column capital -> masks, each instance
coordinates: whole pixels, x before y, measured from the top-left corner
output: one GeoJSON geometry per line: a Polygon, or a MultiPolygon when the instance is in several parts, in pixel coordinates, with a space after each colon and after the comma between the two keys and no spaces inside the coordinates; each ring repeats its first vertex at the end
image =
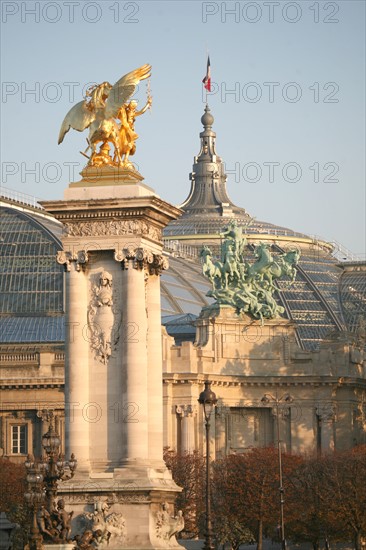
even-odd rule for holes
{"type": "Polygon", "coordinates": [[[167,258],[161,254],[153,254],[153,260],[149,265],[149,272],[150,274],[161,275],[161,274],[163,270],[167,270],[169,267],[169,262],[167,258]]]}
{"type": "Polygon", "coordinates": [[[115,250],[114,255],[115,261],[120,262],[123,270],[125,270],[131,267],[139,270],[146,269],[150,275],[154,274],[158,275],[161,274],[162,270],[167,269],[169,266],[168,260],[161,254],[154,254],[148,249],[140,247],[136,248],[130,247],[119,250],[115,250]]]}
{"type": "Polygon", "coordinates": [[[320,421],[325,422],[331,422],[335,420],[336,420],[336,405],[332,403],[328,403],[326,404],[317,406],[316,409],[316,414],[320,420],[320,421]]]}
{"type": "Polygon", "coordinates": [[[57,252],[56,259],[57,263],[64,265],[66,271],[70,272],[71,268],[71,262],[75,262],[77,272],[81,270],[81,266],[88,262],[88,254],[86,250],[82,250],[77,252],[73,252],[61,250],[57,252]]]}
{"type": "Polygon", "coordinates": [[[178,416],[185,417],[192,417],[196,416],[197,412],[197,405],[185,404],[181,404],[183,405],[176,405],[176,413],[178,416]]]}
{"type": "MultiPolygon", "coordinates": [[[[278,417],[283,419],[288,418],[290,414],[290,407],[286,406],[280,406],[278,409],[278,417]]],[[[271,409],[271,413],[274,418],[276,418],[277,416],[277,408],[275,407],[271,409]]]]}

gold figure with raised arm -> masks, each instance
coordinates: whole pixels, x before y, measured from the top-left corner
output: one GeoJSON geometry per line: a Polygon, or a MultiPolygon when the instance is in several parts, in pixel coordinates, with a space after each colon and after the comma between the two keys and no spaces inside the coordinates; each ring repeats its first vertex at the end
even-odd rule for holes
{"type": "Polygon", "coordinates": [[[88,146],[83,155],[89,158],[88,166],[100,166],[104,165],[117,166],[133,169],[133,166],[129,160],[129,156],[134,154],[136,149],[135,141],[139,137],[134,128],[135,118],[143,114],[151,106],[152,100],[149,93],[147,103],[141,110],[137,111],[137,100],[128,101],[133,95],[139,82],[150,77],[151,66],[147,64],[123,76],[113,86],[106,81],[87,90],[85,99],[70,109],[61,126],[58,143],[62,143],[66,133],[72,128],[78,131],[82,131],[89,128],[88,146]],[[113,159],[110,154],[110,143],[114,148],[113,159]],[[90,157],[86,154],[90,148],[91,152],[90,157]],[[98,152],[96,145],[101,144],[98,152]]]}

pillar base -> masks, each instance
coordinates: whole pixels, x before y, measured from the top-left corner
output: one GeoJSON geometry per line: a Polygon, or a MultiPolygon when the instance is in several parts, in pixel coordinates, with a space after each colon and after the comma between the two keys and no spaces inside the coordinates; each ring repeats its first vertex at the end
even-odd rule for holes
{"type": "Polygon", "coordinates": [[[67,512],[73,511],[71,539],[86,537],[96,542],[100,550],[148,550],[166,548],[183,548],[176,542],[176,536],[184,528],[184,521],[180,512],[174,514],[174,504],[179,488],[172,479],[170,471],[166,468],[157,470],[141,464],[137,467],[125,467],[108,474],[91,474],[82,478],[78,477],[61,484],[58,491],[58,496],[63,498],[67,512]]]}

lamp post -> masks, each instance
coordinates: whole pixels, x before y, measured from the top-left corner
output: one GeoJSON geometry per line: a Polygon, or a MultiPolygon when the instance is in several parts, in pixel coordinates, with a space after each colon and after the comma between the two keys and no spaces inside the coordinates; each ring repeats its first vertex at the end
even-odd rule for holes
{"type": "Polygon", "coordinates": [[[211,516],[210,484],[210,419],[213,411],[217,403],[217,399],[215,393],[210,389],[211,381],[205,381],[205,388],[203,392],[201,392],[198,400],[199,404],[203,405],[204,417],[205,417],[206,439],[206,518],[205,541],[203,548],[205,550],[214,550],[211,516]]]}
{"type": "Polygon", "coordinates": [[[277,391],[275,396],[269,394],[265,394],[261,400],[262,404],[268,404],[273,403],[276,408],[276,416],[277,438],[278,455],[279,477],[280,510],[280,530],[281,546],[282,550],[286,550],[285,528],[284,519],[284,495],[283,478],[282,467],[281,444],[280,438],[279,419],[279,407],[282,402],[288,404],[292,403],[293,399],[289,394],[285,394],[278,399],[277,391]]]}
{"type": "Polygon", "coordinates": [[[71,479],[74,475],[77,465],[77,461],[73,453],[69,461],[65,461],[63,456],[60,451],[61,440],[55,428],[54,412],[49,410],[44,410],[41,417],[49,421],[49,428],[42,438],[42,446],[46,454],[44,466],[45,464],[44,482],[46,494],[46,508],[51,514],[54,501],[57,495],[57,485],[58,481],[65,481],[71,479]],[[65,473],[65,468],[68,468],[70,473],[65,473]]]}
{"type": "Polygon", "coordinates": [[[65,461],[63,456],[60,453],[60,448],[61,442],[60,437],[55,429],[55,422],[53,410],[44,410],[38,415],[49,422],[49,428],[42,438],[42,446],[45,452],[45,457],[35,461],[32,455],[28,455],[25,465],[27,475],[26,477],[28,485],[25,498],[32,512],[32,524],[30,532],[29,542],[30,550],[41,550],[43,538],[42,533],[46,533],[54,542],[59,542],[58,536],[54,541],[53,535],[47,531],[40,531],[37,519],[40,509],[41,504],[46,500],[46,509],[50,516],[54,513],[53,504],[57,494],[57,485],[58,481],[65,481],[73,477],[77,466],[77,460],[72,453],[70,461],[65,461]],[[66,467],[69,471],[68,473],[64,472],[66,467]]]}
{"type": "Polygon", "coordinates": [[[25,499],[32,512],[32,521],[29,539],[29,546],[30,550],[41,550],[42,546],[43,538],[40,532],[37,521],[37,516],[40,505],[44,498],[44,490],[43,479],[44,463],[35,461],[32,455],[28,455],[25,465],[26,471],[27,491],[25,494],[25,499]]]}

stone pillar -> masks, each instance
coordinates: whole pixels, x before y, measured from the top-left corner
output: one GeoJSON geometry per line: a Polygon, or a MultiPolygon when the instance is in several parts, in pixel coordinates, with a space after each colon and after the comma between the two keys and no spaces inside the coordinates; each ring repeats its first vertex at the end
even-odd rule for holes
{"type": "Polygon", "coordinates": [[[221,403],[216,406],[216,446],[216,454],[217,458],[222,458],[230,451],[227,447],[228,435],[228,418],[230,418],[230,407],[221,403]]]}
{"type": "Polygon", "coordinates": [[[67,301],[66,388],[66,453],[73,451],[79,461],[76,476],[59,485],[58,493],[63,496],[68,510],[73,511],[72,536],[81,535],[92,528],[97,515],[101,523],[113,522],[108,548],[115,550],[126,548],[153,550],[179,547],[170,533],[177,521],[173,516],[174,499],[179,490],[162,460],[162,364],[159,271],[164,267],[162,229],[182,212],[158,197],[151,188],[141,183],[142,176],[130,170],[118,170],[112,167],[94,169],[96,180],[91,184],[89,170],[82,172],[83,180],[71,184],[65,192],[65,200],[44,203],[48,211],[64,224],[63,249],[57,260],[67,268],[67,301]],[[81,264],[88,254],[89,260],[84,270],[81,264]],[[86,522],[86,511],[93,520],[86,522]]]}
{"type": "Polygon", "coordinates": [[[66,458],[70,457],[73,452],[78,459],[78,467],[77,472],[89,471],[90,466],[89,447],[89,425],[83,414],[83,409],[89,402],[89,347],[85,331],[87,327],[87,279],[81,265],[87,261],[87,256],[82,253],[75,255],[62,251],[57,256],[58,263],[64,264],[66,269],[66,310],[67,314],[66,321],[65,392],[65,423],[66,429],[65,442],[66,458]]]}
{"type": "Polygon", "coordinates": [[[135,464],[138,459],[145,462],[148,458],[148,405],[147,401],[148,389],[147,373],[148,369],[147,354],[147,319],[145,283],[144,256],[143,249],[128,250],[126,258],[122,262],[123,275],[122,280],[122,293],[124,308],[122,324],[123,350],[122,366],[124,378],[122,390],[123,408],[125,412],[124,438],[122,465],[135,464]]]}
{"type": "Polygon", "coordinates": [[[148,362],[147,381],[149,390],[148,393],[148,436],[149,456],[151,461],[157,461],[156,467],[163,465],[163,433],[161,428],[163,425],[163,394],[161,369],[156,367],[162,363],[162,341],[161,318],[160,279],[161,270],[168,268],[168,260],[161,255],[153,255],[153,259],[152,263],[148,264],[149,275],[147,277],[147,311],[149,326],[147,335],[148,341],[148,362]]]}
{"type": "Polygon", "coordinates": [[[176,405],[176,411],[177,415],[181,417],[181,449],[182,453],[186,452],[191,453],[195,448],[195,443],[194,418],[197,413],[197,405],[186,405],[176,405]]]}
{"type": "Polygon", "coordinates": [[[336,417],[336,410],[335,405],[330,403],[328,404],[321,405],[316,408],[316,413],[319,419],[320,428],[321,446],[321,452],[329,452],[334,450],[335,443],[334,438],[334,424],[336,417]]]}

